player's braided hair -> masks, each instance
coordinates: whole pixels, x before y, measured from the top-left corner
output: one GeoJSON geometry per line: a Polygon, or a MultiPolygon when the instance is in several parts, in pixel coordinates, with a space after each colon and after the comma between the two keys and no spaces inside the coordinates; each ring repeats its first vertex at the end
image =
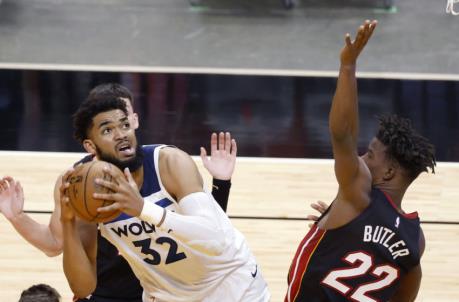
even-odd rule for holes
{"type": "Polygon", "coordinates": [[[88,138],[88,132],[93,125],[93,119],[97,114],[108,111],[113,110],[120,109],[127,115],[126,105],[124,101],[116,97],[109,96],[93,97],[89,96],[80,106],[76,112],[73,116],[74,134],[75,139],[81,143],[88,138]]]}
{"type": "Polygon", "coordinates": [[[412,181],[422,172],[428,172],[428,167],[433,174],[436,163],[435,156],[435,148],[427,139],[416,132],[412,126],[410,120],[393,115],[379,116],[379,129],[376,136],[387,148],[385,153],[389,158],[397,161],[403,169],[407,171],[407,175],[412,181]]]}

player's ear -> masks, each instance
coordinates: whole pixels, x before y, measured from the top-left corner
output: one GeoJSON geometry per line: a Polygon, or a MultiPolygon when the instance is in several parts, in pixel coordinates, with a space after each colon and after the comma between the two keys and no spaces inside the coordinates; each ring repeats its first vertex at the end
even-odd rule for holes
{"type": "Polygon", "coordinates": [[[391,161],[390,165],[389,165],[384,173],[383,178],[386,181],[388,181],[395,177],[396,173],[398,173],[398,171],[400,167],[398,164],[393,161],[391,161]]]}
{"type": "Polygon", "coordinates": [[[96,154],[96,149],[97,151],[95,144],[89,139],[85,139],[83,142],[83,146],[86,151],[91,154],[95,156],[96,154]]]}
{"type": "Polygon", "coordinates": [[[132,127],[135,131],[139,126],[138,117],[137,113],[133,113],[132,115],[133,125],[131,125],[131,129],[132,127]]]}

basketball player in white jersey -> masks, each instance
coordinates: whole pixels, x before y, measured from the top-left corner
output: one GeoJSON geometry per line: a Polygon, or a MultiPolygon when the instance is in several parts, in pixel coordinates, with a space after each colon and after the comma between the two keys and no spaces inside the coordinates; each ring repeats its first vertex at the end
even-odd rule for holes
{"type": "MultiPolygon", "coordinates": [[[[55,208],[47,224],[43,224],[36,221],[24,211],[24,200],[23,196],[12,196],[15,191],[22,191],[21,185],[10,176],[6,176],[0,179],[0,188],[4,185],[6,189],[10,184],[16,188],[11,188],[10,192],[0,192],[6,194],[0,195],[0,212],[11,224],[22,237],[35,247],[50,257],[60,255],[62,251],[62,235],[60,219],[60,207],[59,194],[60,176],[56,183],[55,202],[55,208]]],[[[210,159],[207,158],[207,151],[201,146],[201,158],[204,166],[213,177],[214,187],[217,186],[223,189],[223,194],[216,192],[219,196],[215,198],[226,212],[231,177],[234,170],[236,155],[237,154],[229,151],[235,149],[236,145],[235,141],[231,139],[230,133],[212,133],[210,142],[211,148],[210,159]]],[[[139,125],[138,116],[133,110],[134,100],[131,93],[124,87],[115,83],[108,83],[97,86],[90,94],[94,95],[107,94],[109,92],[125,101],[129,121],[132,128],[137,129],[139,125]],[[94,92],[95,89],[104,90],[101,92],[94,92]]]]}
{"type": "MultiPolygon", "coordinates": [[[[88,99],[75,114],[75,134],[86,150],[100,159],[114,163],[124,171],[125,177],[114,177],[115,182],[109,182],[99,179],[97,183],[112,190],[112,194],[95,194],[94,197],[114,201],[112,205],[98,209],[102,212],[117,209],[124,213],[113,221],[99,225],[102,235],[115,245],[128,262],[144,288],[144,301],[167,302],[180,302],[245,301],[249,302],[268,301],[270,295],[259,268],[242,234],[234,228],[228,218],[209,193],[204,191],[202,179],[192,159],[181,150],[167,146],[153,146],[139,147],[133,129],[129,126],[124,103],[116,99],[94,100],[88,99]],[[157,185],[158,189],[150,189],[157,185]]],[[[64,233],[64,271],[72,289],[77,296],[83,297],[92,292],[96,285],[96,273],[97,225],[87,224],[77,228],[74,213],[68,203],[68,198],[65,193],[69,184],[65,181],[60,188],[62,205],[61,219],[64,233]]],[[[69,170],[63,179],[68,179],[69,170]]]]}
{"type": "MultiPolygon", "coordinates": [[[[55,256],[60,254],[63,248],[62,227],[60,220],[60,205],[59,188],[61,181],[60,175],[56,185],[57,195],[55,192],[55,208],[50,218],[49,224],[41,224],[35,221],[23,211],[24,197],[20,183],[8,176],[0,179],[0,211],[10,222],[18,232],[22,236],[30,243],[45,253],[49,256],[55,256]]],[[[103,238],[98,235],[97,287],[91,295],[84,299],[79,299],[74,301],[107,302],[141,302],[142,288],[129,266],[118,254],[117,249],[103,238]]],[[[212,195],[226,213],[226,210],[231,183],[230,179],[234,170],[237,148],[236,142],[229,133],[220,132],[220,134],[212,133],[210,143],[211,147],[210,158],[207,158],[206,150],[201,146],[201,157],[204,166],[213,177],[212,195]]],[[[115,83],[106,83],[97,86],[89,92],[90,97],[95,98],[102,96],[122,99],[125,103],[131,128],[137,129],[139,124],[137,114],[133,111],[134,99],[131,93],[127,88],[115,83]]],[[[90,155],[85,157],[76,164],[89,161],[94,158],[90,155]]]]}

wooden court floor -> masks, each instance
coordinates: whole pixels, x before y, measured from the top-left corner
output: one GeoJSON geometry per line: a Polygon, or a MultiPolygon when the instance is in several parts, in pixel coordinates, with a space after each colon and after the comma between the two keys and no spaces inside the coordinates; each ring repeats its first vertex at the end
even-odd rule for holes
{"type": "MultiPolygon", "coordinates": [[[[234,224],[246,237],[252,250],[255,254],[272,293],[272,302],[282,301],[286,290],[286,276],[290,262],[299,242],[308,230],[308,221],[283,218],[304,218],[313,211],[309,207],[309,203],[318,199],[329,201],[333,198],[337,188],[331,160],[238,158],[229,204],[228,212],[234,224]]],[[[459,245],[459,191],[457,187],[459,176],[459,164],[451,163],[439,163],[435,175],[422,175],[405,196],[404,205],[407,211],[417,210],[421,218],[426,238],[426,250],[422,260],[423,270],[423,280],[417,301],[459,301],[459,261],[458,257],[459,245]]],[[[22,290],[36,283],[47,283],[59,290],[63,297],[63,301],[71,301],[71,293],[62,270],[62,256],[50,258],[37,250],[20,237],[4,217],[0,215],[0,235],[2,239],[0,247],[0,291],[1,301],[17,301],[22,290]]],[[[0,151],[0,176],[10,175],[21,181],[25,191],[25,210],[50,212],[53,208],[52,191],[54,182],[58,174],[83,155],[74,153],[15,152],[0,151]]],[[[49,213],[30,214],[43,223],[48,223],[49,213]]],[[[195,160],[209,184],[210,178],[201,165],[199,158],[195,160]]]]}

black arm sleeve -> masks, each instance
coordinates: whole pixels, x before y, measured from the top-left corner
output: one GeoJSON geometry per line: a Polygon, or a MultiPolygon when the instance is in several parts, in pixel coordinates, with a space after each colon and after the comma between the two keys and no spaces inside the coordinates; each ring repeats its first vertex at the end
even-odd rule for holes
{"type": "Polygon", "coordinates": [[[231,184],[231,180],[221,180],[213,178],[212,193],[212,195],[223,210],[226,213],[228,201],[231,184]]]}

